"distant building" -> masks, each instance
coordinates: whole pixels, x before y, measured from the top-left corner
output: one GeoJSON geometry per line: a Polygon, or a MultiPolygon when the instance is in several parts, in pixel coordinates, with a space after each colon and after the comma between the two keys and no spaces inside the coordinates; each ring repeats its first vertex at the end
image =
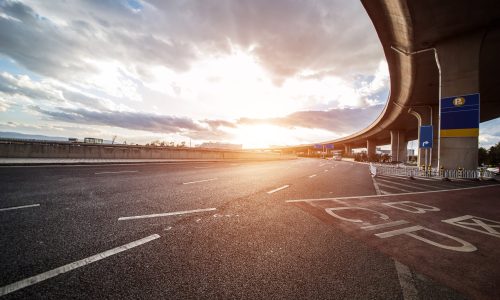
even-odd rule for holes
{"type": "Polygon", "coordinates": [[[78,139],[76,138],[68,138],[68,142],[73,143],[77,143],[78,141],[78,139]]]}
{"type": "Polygon", "coordinates": [[[91,138],[88,137],[84,138],[84,143],[97,144],[103,144],[103,139],[95,138],[91,138]]]}
{"type": "Polygon", "coordinates": [[[200,148],[218,149],[237,150],[241,150],[243,145],[239,144],[219,143],[217,143],[219,142],[205,142],[198,146],[200,148]]]}

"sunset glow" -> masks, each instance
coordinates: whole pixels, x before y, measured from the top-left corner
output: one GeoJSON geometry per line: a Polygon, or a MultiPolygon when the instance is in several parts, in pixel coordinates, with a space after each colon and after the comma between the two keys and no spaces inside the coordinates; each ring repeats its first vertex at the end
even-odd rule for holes
{"type": "MultiPolygon", "coordinates": [[[[0,54],[0,132],[63,137],[77,137],[94,136],[109,140],[114,136],[120,141],[144,144],[154,140],[177,143],[190,141],[194,145],[209,141],[242,144],[246,148],[309,143],[337,138],[360,130],[369,125],[381,112],[389,94],[389,73],[380,44],[369,18],[358,1],[338,1],[311,3],[287,2],[282,4],[251,0],[244,8],[236,3],[216,2],[206,6],[194,1],[188,1],[183,5],[160,1],[130,1],[53,3],[49,1],[5,1],[0,6],[0,25],[4,34],[0,54]],[[338,15],[338,6],[343,6],[342,15],[338,15]]],[[[485,132],[481,139],[485,141],[492,132],[485,132]]]]}

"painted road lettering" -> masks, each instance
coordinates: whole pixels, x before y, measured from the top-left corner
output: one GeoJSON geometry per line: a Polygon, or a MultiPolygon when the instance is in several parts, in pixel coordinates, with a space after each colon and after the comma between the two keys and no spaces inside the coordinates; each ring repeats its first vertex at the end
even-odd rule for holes
{"type": "Polygon", "coordinates": [[[460,227],[470,230],[478,232],[500,238],[500,232],[496,229],[500,229],[500,222],[483,218],[470,215],[465,215],[463,216],[445,220],[441,220],[443,222],[460,227]]]}
{"type": "MultiPolygon", "coordinates": [[[[344,210],[356,210],[369,211],[373,213],[378,214],[380,219],[384,220],[388,220],[390,218],[386,215],[378,212],[367,208],[359,207],[337,207],[333,208],[326,208],[325,211],[326,212],[332,216],[341,220],[351,222],[357,223],[361,223],[364,221],[357,219],[352,219],[346,218],[338,215],[333,211],[344,210]]],[[[362,224],[367,226],[373,224],[367,223],[362,224]]]]}
{"type": "Polygon", "coordinates": [[[366,230],[376,230],[384,228],[392,227],[405,224],[408,224],[409,222],[405,220],[398,220],[400,221],[395,221],[387,223],[380,224],[374,225],[365,226],[361,227],[361,229],[366,230]]]}
{"type": "Polygon", "coordinates": [[[440,209],[436,207],[419,203],[418,202],[410,201],[400,201],[396,202],[390,202],[382,203],[382,204],[390,207],[393,208],[412,213],[421,214],[428,212],[431,212],[440,211],[440,209]]]}
{"type": "MultiPolygon", "coordinates": [[[[453,251],[464,252],[472,252],[478,250],[475,246],[465,240],[434,230],[418,225],[417,225],[375,234],[375,236],[383,239],[401,235],[405,235],[439,248],[453,251]],[[453,241],[459,244],[458,246],[452,246],[439,242],[442,240],[453,241]],[[426,237],[416,234],[419,232],[424,232],[426,237]],[[428,236],[436,237],[436,239],[432,239],[428,236]]],[[[362,223],[360,228],[364,230],[375,230],[397,226],[410,223],[405,220],[391,221],[389,216],[383,213],[368,208],[353,206],[345,206],[341,207],[333,207],[325,208],[325,212],[339,220],[354,223],[362,223]],[[378,219],[389,222],[381,223],[373,225],[369,222],[359,219],[361,217],[354,219],[339,215],[341,211],[356,211],[359,213],[364,213],[368,212],[368,216],[372,219],[378,219]]],[[[424,213],[428,211],[439,211],[439,208],[410,201],[400,201],[402,202],[383,203],[384,205],[401,210],[413,213],[424,213]]],[[[480,223],[475,222],[476,225],[484,224],[484,222],[480,223]]],[[[488,231],[495,230],[490,227],[488,231]]],[[[455,219],[449,219],[453,221],[455,219]]]]}
{"type": "MultiPolygon", "coordinates": [[[[497,286],[500,286],[500,269],[497,264],[500,251],[497,243],[500,236],[500,208],[498,200],[500,185],[465,187],[459,190],[434,191],[402,194],[337,197],[314,199],[299,199],[287,201],[322,221],[374,247],[381,252],[410,267],[414,271],[427,275],[473,298],[482,299],[499,299],[497,286]],[[340,207],[349,207],[346,209],[337,209],[340,207]]],[[[398,269],[398,277],[402,274],[398,269]]],[[[413,295],[409,292],[403,295],[413,295]]]]}
{"type": "Polygon", "coordinates": [[[462,239],[440,232],[417,225],[418,226],[413,226],[396,230],[375,234],[378,238],[388,238],[404,234],[426,243],[430,244],[437,247],[449,250],[463,252],[472,252],[478,250],[475,246],[468,242],[462,239]],[[428,238],[423,237],[413,233],[418,231],[426,231],[438,236],[442,239],[442,237],[458,242],[462,246],[450,246],[445,244],[439,243],[428,238]]]}

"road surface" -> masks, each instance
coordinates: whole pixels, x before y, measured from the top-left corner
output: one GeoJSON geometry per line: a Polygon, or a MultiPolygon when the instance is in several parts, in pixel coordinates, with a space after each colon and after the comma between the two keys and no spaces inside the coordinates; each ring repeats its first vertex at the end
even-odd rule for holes
{"type": "Polygon", "coordinates": [[[144,164],[79,166],[0,167],[0,296],[5,299],[99,299],[232,298],[255,299],[429,299],[498,298],[500,273],[496,260],[500,253],[498,230],[500,211],[497,203],[500,186],[494,182],[415,180],[382,176],[372,179],[365,164],[311,159],[272,162],[144,164]],[[409,227],[415,230],[386,237],[375,235],[409,227]],[[368,230],[359,228],[400,221],[368,230]],[[463,246],[460,241],[468,242],[464,251],[454,251],[463,246]],[[473,216],[468,219],[452,220],[462,216],[473,216]],[[362,218],[363,224],[350,221],[362,218]],[[338,207],[359,207],[350,210],[338,207]]]}

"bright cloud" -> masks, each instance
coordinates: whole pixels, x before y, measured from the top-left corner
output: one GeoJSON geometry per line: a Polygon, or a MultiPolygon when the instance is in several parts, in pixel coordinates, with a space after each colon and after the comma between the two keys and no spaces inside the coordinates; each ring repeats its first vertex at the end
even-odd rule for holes
{"type": "Polygon", "coordinates": [[[0,128],[8,128],[7,121],[28,132],[49,133],[64,127],[63,133],[71,136],[116,134],[140,142],[150,138],[241,143],[246,147],[257,147],[279,144],[296,144],[331,139],[362,129],[378,116],[388,94],[389,74],[377,36],[369,19],[358,1],[335,0],[307,1],[284,0],[202,1],[73,1],[67,2],[6,0],[0,3],[0,116],[5,122],[0,128]],[[353,114],[363,115],[366,122],[354,122],[353,114]],[[1,63],[7,59],[13,63],[1,63]]]}

